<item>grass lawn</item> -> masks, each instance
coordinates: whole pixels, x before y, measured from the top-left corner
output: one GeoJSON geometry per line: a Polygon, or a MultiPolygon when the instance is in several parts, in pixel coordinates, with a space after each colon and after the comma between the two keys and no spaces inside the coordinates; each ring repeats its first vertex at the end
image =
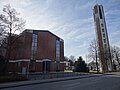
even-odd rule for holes
{"type": "Polygon", "coordinates": [[[64,72],[73,72],[73,70],[64,70],[64,72]]]}
{"type": "Polygon", "coordinates": [[[104,74],[101,72],[99,72],[91,70],[90,69],[89,73],[96,74],[104,74]]]}

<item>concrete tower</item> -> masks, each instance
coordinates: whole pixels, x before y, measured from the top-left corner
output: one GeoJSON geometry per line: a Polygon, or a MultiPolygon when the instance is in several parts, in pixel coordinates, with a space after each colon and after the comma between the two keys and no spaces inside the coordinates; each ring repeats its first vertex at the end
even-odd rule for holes
{"type": "Polygon", "coordinates": [[[96,4],[94,7],[93,12],[95,27],[97,40],[98,46],[98,51],[100,63],[100,71],[105,72],[112,71],[112,63],[111,59],[110,48],[108,36],[106,25],[104,13],[103,6],[101,5],[96,4]]]}

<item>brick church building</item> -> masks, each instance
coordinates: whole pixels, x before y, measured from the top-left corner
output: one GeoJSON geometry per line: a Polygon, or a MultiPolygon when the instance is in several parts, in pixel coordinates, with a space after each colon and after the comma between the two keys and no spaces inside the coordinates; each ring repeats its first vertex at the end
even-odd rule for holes
{"type": "Polygon", "coordinates": [[[50,72],[59,71],[63,71],[65,66],[64,61],[64,43],[63,39],[60,38],[54,34],[49,31],[45,30],[36,30],[26,29],[26,30],[22,32],[19,36],[19,37],[16,41],[12,46],[13,49],[12,49],[10,57],[9,64],[8,68],[9,72],[22,72],[24,73],[29,71],[30,72],[50,72]]]}

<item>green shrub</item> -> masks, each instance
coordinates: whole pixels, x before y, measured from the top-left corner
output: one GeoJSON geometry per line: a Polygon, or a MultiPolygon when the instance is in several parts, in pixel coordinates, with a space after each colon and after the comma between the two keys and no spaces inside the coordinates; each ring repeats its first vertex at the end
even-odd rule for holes
{"type": "Polygon", "coordinates": [[[0,55],[0,75],[4,75],[6,70],[6,61],[5,57],[0,55]]]}
{"type": "Polygon", "coordinates": [[[0,83],[9,82],[22,81],[27,80],[27,77],[26,76],[18,75],[3,75],[5,76],[0,76],[0,83]]]}
{"type": "Polygon", "coordinates": [[[81,55],[77,60],[76,62],[75,60],[75,67],[74,72],[89,72],[89,70],[86,63],[85,62],[82,58],[81,55]]]}

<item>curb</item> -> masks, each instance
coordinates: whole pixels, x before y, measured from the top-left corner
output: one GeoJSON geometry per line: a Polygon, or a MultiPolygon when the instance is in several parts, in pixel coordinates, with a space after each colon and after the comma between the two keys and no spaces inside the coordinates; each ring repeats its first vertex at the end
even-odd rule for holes
{"type": "Polygon", "coordinates": [[[53,82],[57,82],[61,81],[72,80],[86,78],[95,77],[104,76],[101,74],[97,75],[89,75],[85,76],[87,75],[83,76],[79,76],[75,77],[77,76],[73,77],[61,78],[50,79],[46,80],[38,80],[30,81],[26,81],[15,83],[11,83],[7,85],[8,84],[4,84],[2,85],[1,83],[0,88],[0,89],[9,88],[16,87],[25,86],[32,85],[41,84],[53,82]]]}

